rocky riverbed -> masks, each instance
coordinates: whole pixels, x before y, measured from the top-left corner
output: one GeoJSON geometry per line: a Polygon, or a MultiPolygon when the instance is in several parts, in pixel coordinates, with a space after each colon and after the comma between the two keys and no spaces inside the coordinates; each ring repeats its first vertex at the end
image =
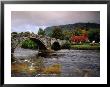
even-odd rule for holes
{"type": "Polygon", "coordinates": [[[21,48],[16,48],[15,51],[14,55],[16,59],[16,61],[12,63],[11,76],[14,77],[43,77],[47,76],[62,77],[99,77],[100,75],[100,51],[98,50],[61,50],[53,52],[51,55],[43,57],[38,56],[38,51],[36,50],[25,49],[21,48]]]}

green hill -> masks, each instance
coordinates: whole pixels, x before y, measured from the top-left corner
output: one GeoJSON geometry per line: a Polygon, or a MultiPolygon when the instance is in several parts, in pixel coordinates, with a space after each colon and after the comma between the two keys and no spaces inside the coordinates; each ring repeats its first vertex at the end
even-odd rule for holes
{"type": "Polygon", "coordinates": [[[77,28],[84,29],[82,28],[91,29],[100,29],[100,24],[94,23],[74,23],[76,24],[71,24],[61,25],[55,26],[47,27],[45,30],[46,35],[52,34],[52,32],[55,27],[60,27],[58,28],[62,29],[62,31],[66,30],[67,31],[73,31],[75,29],[79,29],[77,28]]]}

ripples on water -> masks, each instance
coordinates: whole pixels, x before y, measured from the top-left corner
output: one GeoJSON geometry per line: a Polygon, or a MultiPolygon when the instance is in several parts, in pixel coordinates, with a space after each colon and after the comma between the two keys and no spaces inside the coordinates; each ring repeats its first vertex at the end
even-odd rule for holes
{"type": "Polygon", "coordinates": [[[30,76],[37,76],[35,77],[42,76],[50,76],[67,77],[80,77],[84,76],[95,77],[99,77],[100,75],[100,51],[96,50],[60,50],[53,53],[49,56],[45,58],[43,57],[39,57],[37,56],[38,52],[39,51],[26,49],[17,48],[14,55],[16,59],[17,60],[13,63],[12,64],[12,76],[30,76]]]}

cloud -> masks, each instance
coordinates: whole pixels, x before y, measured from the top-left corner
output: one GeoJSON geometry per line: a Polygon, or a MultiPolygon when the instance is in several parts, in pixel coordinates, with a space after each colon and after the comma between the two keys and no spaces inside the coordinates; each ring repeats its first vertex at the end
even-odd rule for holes
{"type": "Polygon", "coordinates": [[[44,27],[58,25],[71,24],[81,22],[89,22],[100,23],[100,12],[98,11],[12,11],[11,14],[11,21],[12,31],[16,30],[17,31],[21,31],[30,30],[35,32],[34,28],[35,29],[41,27],[46,28],[44,27]]]}
{"type": "Polygon", "coordinates": [[[38,33],[39,28],[45,29],[47,26],[38,26],[27,24],[23,25],[21,25],[17,27],[12,27],[11,31],[14,32],[24,32],[28,31],[31,32],[38,33]]]}

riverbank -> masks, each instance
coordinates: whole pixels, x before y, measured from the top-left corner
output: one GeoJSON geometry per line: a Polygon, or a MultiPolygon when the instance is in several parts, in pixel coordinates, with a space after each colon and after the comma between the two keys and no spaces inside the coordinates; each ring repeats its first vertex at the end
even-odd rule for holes
{"type": "Polygon", "coordinates": [[[71,49],[78,50],[100,50],[100,45],[99,44],[97,45],[83,44],[81,45],[71,45],[71,49]]]}

